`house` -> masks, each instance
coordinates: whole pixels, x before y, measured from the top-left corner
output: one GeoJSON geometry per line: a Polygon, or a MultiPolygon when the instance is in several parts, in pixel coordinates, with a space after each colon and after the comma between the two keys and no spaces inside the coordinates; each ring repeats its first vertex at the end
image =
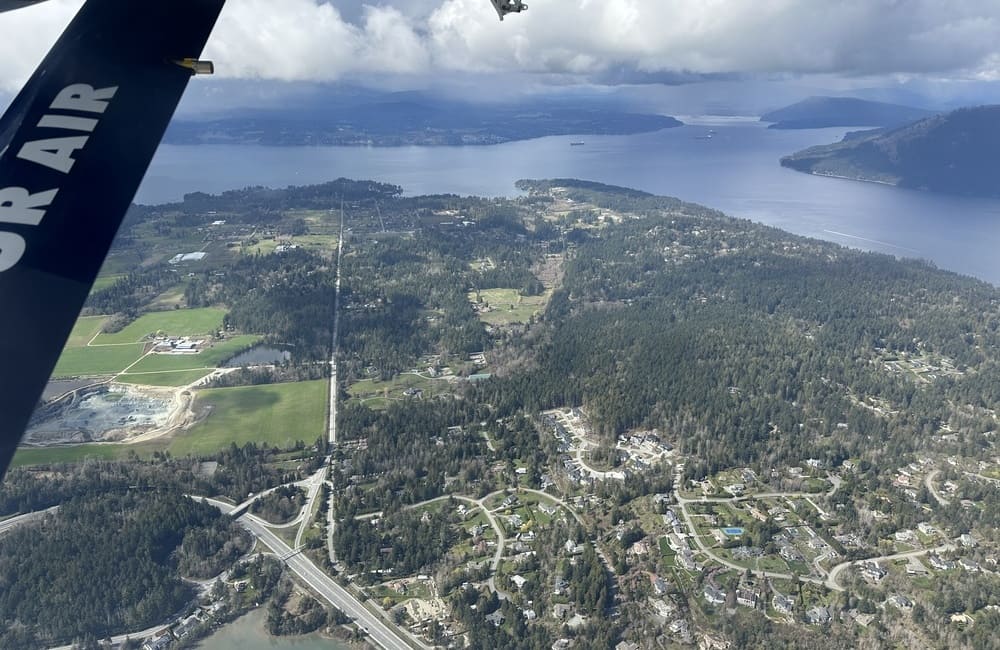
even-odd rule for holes
{"type": "Polygon", "coordinates": [[[169,631],[170,630],[162,630],[153,638],[145,642],[142,647],[142,650],[164,650],[170,646],[173,642],[173,638],[169,631]]]}
{"type": "Polygon", "coordinates": [[[694,559],[693,554],[690,550],[684,549],[677,557],[683,568],[689,571],[696,571],[700,568],[694,559]]]}
{"type": "Polygon", "coordinates": [[[637,643],[628,641],[621,641],[616,647],[615,645],[615,650],[640,650],[640,647],[637,643]]]}
{"type": "Polygon", "coordinates": [[[656,613],[656,615],[665,620],[670,620],[677,611],[677,607],[674,605],[662,599],[654,599],[649,600],[656,613]]]}
{"type": "Polygon", "coordinates": [[[896,541],[906,543],[911,543],[915,541],[915,536],[912,530],[901,530],[894,533],[894,537],[896,541]]]}
{"type": "Polygon", "coordinates": [[[776,593],[772,601],[772,607],[778,612],[787,615],[792,615],[794,612],[795,602],[792,598],[776,593]]]}
{"type": "Polygon", "coordinates": [[[868,561],[860,563],[859,570],[864,578],[877,582],[881,581],[889,572],[875,561],[868,561]]]}
{"type": "Polygon", "coordinates": [[[788,562],[801,562],[805,560],[802,555],[790,545],[784,545],[779,551],[779,555],[788,562]]]}
{"type": "Polygon", "coordinates": [[[490,614],[485,617],[487,621],[493,623],[495,627],[499,627],[503,622],[505,617],[501,610],[497,609],[494,613],[490,614]]]}
{"type": "Polygon", "coordinates": [[[833,619],[828,608],[818,606],[812,608],[806,612],[806,619],[808,623],[816,625],[826,625],[833,619]]]}
{"type": "Polygon", "coordinates": [[[684,619],[677,619],[671,623],[668,627],[669,631],[676,635],[683,635],[687,634],[688,630],[688,622],[684,619]]]}
{"type": "Polygon", "coordinates": [[[178,640],[182,639],[192,632],[195,627],[202,623],[201,622],[197,615],[192,615],[182,620],[174,630],[174,634],[178,640]]]}
{"type": "Polygon", "coordinates": [[[720,605],[725,603],[727,593],[711,584],[706,584],[703,591],[706,601],[714,605],[720,605]]]}
{"type": "Polygon", "coordinates": [[[976,547],[978,543],[972,535],[966,533],[960,536],[959,540],[962,546],[968,548],[972,548],[976,547]]]}
{"type": "Polygon", "coordinates": [[[955,568],[955,563],[944,559],[937,555],[929,555],[928,558],[929,563],[934,570],[941,571],[947,571],[955,568]]]}
{"type": "Polygon", "coordinates": [[[958,560],[959,567],[960,566],[967,571],[972,572],[977,572],[981,571],[981,567],[976,561],[966,558],[962,558],[958,560]]]}
{"type": "Polygon", "coordinates": [[[738,588],[736,594],[737,603],[742,606],[747,607],[752,609],[757,607],[760,594],[758,590],[751,588],[738,588]]]}
{"type": "Polygon", "coordinates": [[[523,614],[526,620],[535,620],[537,617],[537,612],[533,609],[526,609],[522,611],[522,615],[523,614]]]}
{"type": "Polygon", "coordinates": [[[553,617],[557,620],[563,620],[567,618],[571,615],[573,611],[573,606],[566,604],[555,604],[553,607],[553,617]]]}
{"type": "Polygon", "coordinates": [[[562,638],[554,642],[552,646],[551,645],[551,650],[566,650],[571,647],[572,642],[570,639],[562,638]]]}
{"type": "Polygon", "coordinates": [[[657,576],[653,576],[652,583],[654,591],[657,596],[661,596],[665,595],[668,591],[668,586],[666,582],[663,578],[657,576]]]}
{"type": "Polygon", "coordinates": [[[514,575],[511,579],[511,581],[516,587],[519,590],[523,589],[524,585],[527,583],[527,579],[520,575],[514,575]]]}
{"type": "Polygon", "coordinates": [[[933,535],[937,533],[936,529],[930,524],[926,522],[921,522],[917,527],[920,532],[925,535],[929,536],[933,535]]]}
{"type": "Polygon", "coordinates": [[[896,594],[887,599],[886,603],[899,609],[905,611],[913,608],[913,602],[905,596],[896,594]]]}

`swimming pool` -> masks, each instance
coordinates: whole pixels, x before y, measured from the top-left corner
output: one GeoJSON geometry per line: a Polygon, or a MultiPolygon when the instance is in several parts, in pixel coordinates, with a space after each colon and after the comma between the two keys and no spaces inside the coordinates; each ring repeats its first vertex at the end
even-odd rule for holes
{"type": "Polygon", "coordinates": [[[733,537],[740,536],[744,534],[744,529],[739,527],[728,527],[722,529],[723,533],[729,536],[733,537]]]}

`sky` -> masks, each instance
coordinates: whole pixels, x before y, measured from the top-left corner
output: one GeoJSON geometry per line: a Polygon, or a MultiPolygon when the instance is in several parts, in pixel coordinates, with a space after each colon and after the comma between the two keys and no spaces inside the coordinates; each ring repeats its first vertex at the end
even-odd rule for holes
{"type": "MultiPolygon", "coordinates": [[[[346,80],[401,88],[430,87],[454,83],[462,87],[503,88],[505,83],[536,89],[571,85],[608,86],[647,86],[761,82],[835,88],[947,84],[969,87],[1000,86],[1000,0],[530,0],[530,11],[500,21],[487,0],[229,0],[204,55],[216,62],[218,79],[252,80],[259,89],[271,84],[327,83],[346,80]]],[[[13,93],[22,85],[81,4],[81,0],[51,0],[34,7],[0,15],[0,92],[13,93]]]]}

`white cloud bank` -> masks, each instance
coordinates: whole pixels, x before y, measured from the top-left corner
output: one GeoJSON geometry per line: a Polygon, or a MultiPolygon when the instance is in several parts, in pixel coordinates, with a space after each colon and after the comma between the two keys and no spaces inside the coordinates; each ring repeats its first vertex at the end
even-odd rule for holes
{"type": "MultiPolygon", "coordinates": [[[[229,0],[205,54],[216,61],[220,77],[331,81],[347,74],[399,74],[502,70],[589,75],[620,65],[644,71],[688,71],[698,73],[828,73],[850,76],[905,74],[987,79],[1000,78],[1000,0],[530,0],[531,10],[499,22],[488,0],[375,0],[357,13],[357,0],[346,0],[358,22],[347,22],[333,3],[316,0],[229,0]]],[[[80,0],[53,0],[33,8],[0,15],[0,88],[11,89],[21,85],[80,5],[80,0]]]]}

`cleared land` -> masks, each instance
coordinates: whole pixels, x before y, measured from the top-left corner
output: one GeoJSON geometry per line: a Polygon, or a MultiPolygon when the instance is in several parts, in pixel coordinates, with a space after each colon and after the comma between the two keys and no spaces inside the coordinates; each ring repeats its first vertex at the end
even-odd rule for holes
{"type": "Polygon", "coordinates": [[[119,373],[140,358],[143,353],[143,346],[139,344],[101,347],[67,347],[62,354],[53,373],[53,377],[63,377],[105,375],[113,375],[119,373]]]}
{"type": "Polygon", "coordinates": [[[104,275],[97,278],[92,288],[92,292],[96,292],[114,285],[120,278],[125,276],[122,274],[113,274],[109,275],[104,275]]]}
{"type": "Polygon", "coordinates": [[[104,324],[109,318],[105,316],[94,316],[90,317],[82,317],[77,320],[67,342],[66,347],[82,347],[87,345],[95,336],[99,334],[104,324]]]}
{"type": "Polygon", "coordinates": [[[110,443],[19,449],[12,463],[16,466],[82,461],[88,459],[123,459],[131,453],[147,458],[157,451],[165,451],[176,457],[214,453],[229,447],[232,442],[241,445],[251,442],[280,446],[291,446],[299,439],[311,445],[325,431],[327,380],[309,382],[206,390],[198,392],[197,408],[202,409],[210,406],[212,410],[208,417],[192,429],[147,442],[135,444],[110,443]]]}
{"type": "Polygon", "coordinates": [[[188,432],[174,438],[169,446],[170,452],[176,456],[214,452],[226,448],[232,443],[242,445],[248,442],[266,443],[283,447],[292,445],[299,440],[311,444],[324,433],[326,416],[327,380],[207,390],[199,392],[195,408],[200,411],[210,407],[212,411],[201,423],[188,432]]]}
{"type": "Polygon", "coordinates": [[[87,459],[104,460],[112,460],[126,457],[129,449],[138,450],[123,444],[87,444],[81,445],[39,448],[19,448],[12,461],[13,467],[57,463],[76,463],[87,459]]]}
{"type": "Polygon", "coordinates": [[[417,390],[422,391],[421,397],[426,398],[451,391],[448,381],[432,379],[409,373],[403,373],[388,381],[369,379],[363,380],[351,385],[347,390],[351,397],[362,401],[368,407],[376,410],[387,408],[390,400],[416,399],[417,395],[406,395],[407,390],[417,390]]]}
{"type": "Polygon", "coordinates": [[[218,308],[202,308],[198,309],[181,309],[147,313],[142,316],[118,332],[111,334],[102,334],[94,341],[95,345],[121,344],[138,342],[147,336],[161,331],[168,335],[179,336],[206,335],[218,330],[222,325],[226,310],[218,308]]]}
{"type": "Polygon", "coordinates": [[[489,309],[478,312],[481,321],[493,325],[503,325],[517,323],[526,323],[530,320],[531,316],[542,312],[551,294],[550,290],[538,296],[521,296],[516,289],[486,289],[469,293],[469,299],[474,305],[478,304],[489,309]]]}

